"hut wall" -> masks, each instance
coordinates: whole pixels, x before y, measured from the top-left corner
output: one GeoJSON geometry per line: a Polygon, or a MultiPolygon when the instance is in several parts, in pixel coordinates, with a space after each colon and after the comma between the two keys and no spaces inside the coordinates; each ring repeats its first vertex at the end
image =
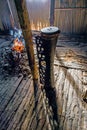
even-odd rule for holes
{"type": "Polygon", "coordinates": [[[29,14],[31,25],[31,29],[34,30],[39,30],[44,27],[49,26],[50,22],[49,24],[50,18],[49,20],[50,10],[50,0],[26,0],[27,4],[27,6],[29,14]]]}
{"type": "Polygon", "coordinates": [[[15,5],[14,0],[0,0],[0,29],[2,30],[6,30],[11,28],[15,26],[18,27],[19,27],[19,25],[17,13],[15,5]]]}
{"type": "Polygon", "coordinates": [[[16,7],[14,1],[15,0],[9,0],[10,5],[13,17],[14,22],[14,26],[18,28],[20,28],[19,20],[18,17],[16,7]]]}
{"type": "Polygon", "coordinates": [[[1,17],[0,19],[0,30],[3,30],[3,25],[2,24],[1,17]]]}
{"type": "Polygon", "coordinates": [[[7,2],[6,0],[0,0],[0,29],[9,29],[7,28],[11,27],[10,14],[10,13],[7,2]]]}
{"type": "Polygon", "coordinates": [[[77,34],[85,34],[83,33],[87,34],[87,0],[55,0],[55,25],[59,27],[62,33],[77,34]]]}

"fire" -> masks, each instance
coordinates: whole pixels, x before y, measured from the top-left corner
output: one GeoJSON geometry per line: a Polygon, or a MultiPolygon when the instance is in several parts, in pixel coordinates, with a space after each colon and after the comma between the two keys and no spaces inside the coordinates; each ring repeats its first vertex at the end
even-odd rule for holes
{"type": "Polygon", "coordinates": [[[17,52],[21,52],[20,53],[24,50],[24,46],[22,42],[20,40],[19,41],[17,37],[14,41],[14,43],[12,47],[12,51],[13,50],[17,52]]]}

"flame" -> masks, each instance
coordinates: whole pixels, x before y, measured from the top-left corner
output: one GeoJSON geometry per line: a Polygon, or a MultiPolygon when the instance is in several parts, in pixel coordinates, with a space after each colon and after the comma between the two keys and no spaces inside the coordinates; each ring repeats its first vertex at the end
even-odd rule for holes
{"type": "Polygon", "coordinates": [[[17,37],[14,41],[14,43],[12,47],[12,51],[13,50],[17,52],[21,52],[20,53],[24,50],[24,46],[22,42],[20,40],[19,41],[17,37]]]}

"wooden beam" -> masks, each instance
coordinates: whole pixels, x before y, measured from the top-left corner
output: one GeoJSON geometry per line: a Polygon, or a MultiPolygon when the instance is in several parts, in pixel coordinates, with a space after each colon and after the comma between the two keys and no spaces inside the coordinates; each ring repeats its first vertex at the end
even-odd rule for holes
{"type": "MultiPolygon", "coordinates": [[[[34,50],[32,36],[31,28],[30,23],[29,16],[26,5],[26,0],[14,0],[15,2],[15,3],[17,10],[18,15],[20,24],[23,34],[25,40],[27,53],[28,57],[29,63],[33,77],[34,94],[35,100],[35,110],[37,114],[37,110],[38,96],[38,71],[37,66],[35,60],[34,54],[34,50]]],[[[38,115],[36,114],[37,116],[38,119],[38,115]]]]}
{"type": "Polygon", "coordinates": [[[72,10],[83,9],[87,9],[87,7],[63,7],[65,8],[61,7],[59,8],[55,8],[55,10],[72,10]]]}
{"type": "Polygon", "coordinates": [[[14,19],[13,15],[10,4],[9,0],[7,0],[7,2],[9,9],[10,13],[10,17],[12,28],[14,28],[14,19]]]}
{"type": "Polygon", "coordinates": [[[50,26],[53,26],[54,24],[54,16],[55,4],[55,0],[51,0],[50,3],[50,26]]]}
{"type": "Polygon", "coordinates": [[[33,44],[32,35],[30,23],[29,16],[26,5],[26,1],[24,0],[14,0],[15,2],[15,3],[17,10],[18,15],[20,23],[20,24],[23,34],[25,40],[27,53],[29,61],[29,64],[32,72],[33,78],[37,80],[38,78],[38,74],[37,67],[35,62],[34,51],[33,44]]]}

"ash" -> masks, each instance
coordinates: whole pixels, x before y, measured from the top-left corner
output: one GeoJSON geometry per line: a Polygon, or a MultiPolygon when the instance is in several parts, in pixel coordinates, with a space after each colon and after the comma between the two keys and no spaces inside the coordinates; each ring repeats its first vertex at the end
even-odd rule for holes
{"type": "Polygon", "coordinates": [[[31,72],[30,73],[29,63],[28,65],[28,60],[26,50],[25,48],[24,51],[21,53],[16,52],[11,49],[11,48],[13,44],[13,39],[12,37],[8,38],[4,36],[2,37],[0,37],[0,74],[1,72],[0,76],[4,77],[5,78],[10,77],[8,76],[13,76],[17,75],[18,76],[23,75],[24,77],[29,76],[31,72]]]}

